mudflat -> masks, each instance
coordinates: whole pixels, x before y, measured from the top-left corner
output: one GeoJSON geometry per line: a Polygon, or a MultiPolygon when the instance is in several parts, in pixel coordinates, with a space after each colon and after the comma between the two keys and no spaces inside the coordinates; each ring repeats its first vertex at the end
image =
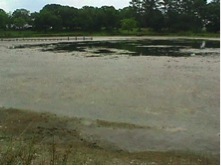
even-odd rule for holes
{"type": "MultiPolygon", "coordinates": [[[[152,151],[188,151],[203,154],[219,155],[220,91],[220,56],[192,56],[188,57],[150,56],[144,56],[132,57],[125,54],[121,57],[120,55],[100,57],[93,57],[87,58],[86,53],[78,52],[45,52],[38,48],[12,49],[17,45],[42,43],[40,42],[16,42],[0,41],[0,107],[10,107],[41,112],[47,112],[63,116],[83,118],[84,125],[81,129],[81,136],[91,141],[101,142],[102,145],[107,144],[122,150],[131,152],[152,151]],[[108,126],[110,125],[92,125],[95,120],[101,120],[108,124],[113,122],[120,125],[108,126]],[[128,124],[140,127],[121,127],[121,124],[128,124]]],[[[136,40],[140,38],[107,37],[105,38],[94,38],[94,40],[136,40]]]]}

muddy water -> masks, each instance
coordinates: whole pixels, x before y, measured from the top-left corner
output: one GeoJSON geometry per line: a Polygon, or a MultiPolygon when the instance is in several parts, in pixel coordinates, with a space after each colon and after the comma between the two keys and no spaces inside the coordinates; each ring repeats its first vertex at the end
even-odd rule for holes
{"type": "Polygon", "coordinates": [[[60,51],[71,52],[85,52],[95,54],[99,57],[100,56],[106,56],[119,54],[123,55],[136,56],[160,56],[183,57],[188,57],[193,55],[196,56],[196,55],[203,56],[208,56],[212,54],[210,53],[216,54],[219,52],[220,42],[211,40],[202,40],[204,39],[198,40],[182,39],[164,40],[155,40],[157,39],[152,40],[148,39],[149,40],[123,40],[101,41],[93,41],[71,42],[66,42],[50,44],[24,45],[17,47],[20,48],[41,47],[43,51],[52,51],[56,52],[60,51]],[[118,51],[121,50],[121,52],[118,51]]]}
{"type": "MultiPolygon", "coordinates": [[[[117,55],[113,58],[110,56],[87,58],[83,57],[86,54],[78,51],[70,52],[42,52],[42,47],[34,47],[23,49],[9,49],[10,43],[1,43],[0,50],[0,106],[34,110],[37,111],[46,111],[62,115],[76,117],[82,117],[95,120],[100,119],[115,122],[120,122],[131,123],[148,127],[145,129],[118,129],[114,130],[110,128],[87,128],[81,133],[88,136],[92,135],[97,137],[97,139],[106,140],[115,145],[123,149],[133,151],[158,150],[188,150],[206,153],[219,153],[219,108],[220,104],[219,91],[219,49],[209,54],[213,56],[200,56],[178,57],[163,56],[159,57],[153,56],[138,56],[117,55]]],[[[198,49],[189,48],[193,51],[202,51],[198,49]]]]}

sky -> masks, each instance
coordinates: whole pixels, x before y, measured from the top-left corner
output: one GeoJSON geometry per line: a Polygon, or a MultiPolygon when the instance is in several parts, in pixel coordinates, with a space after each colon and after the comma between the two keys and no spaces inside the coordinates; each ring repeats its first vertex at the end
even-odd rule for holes
{"type": "Polygon", "coordinates": [[[57,4],[66,5],[78,8],[80,8],[84,6],[92,6],[96,7],[107,6],[113,6],[117,9],[120,9],[130,5],[129,4],[130,0],[0,0],[0,9],[2,9],[7,12],[12,12],[16,9],[20,9],[23,8],[28,10],[32,12],[38,12],[47,4],[57,4]]]}

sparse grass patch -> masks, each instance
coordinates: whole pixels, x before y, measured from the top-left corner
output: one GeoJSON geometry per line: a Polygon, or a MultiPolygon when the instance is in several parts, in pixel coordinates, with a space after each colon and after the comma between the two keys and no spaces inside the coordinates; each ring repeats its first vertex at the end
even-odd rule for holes
{"type": "Polygon", "coordinates": [[[13,138],[10,138],[12,139],[8,142],[4,142],[4,145],[0,147],[0,164],[3,165],[10,165],[15,164],[28,165],[33,163],[31,162],[35,159],[37,150],[35,146],[33,141],[29,141],[23,142],[25,141],[17,139],[13,138]]]}
{"type": "MultiPolygon", "coordinates": [[[[212,156],[205,154],[197,154],[190,152],[148,152],[130,153],[119,149],[117,150],[110,149],[100,146],[95,142],[89,142],[80,136],[79,129],[81,126],[81,119],[60,117],[46,113],[36,113],[29,111],[22,111],[14,109],[6,109],[0,108],[0,164],[3,165],[9,164],[18,165],[16,164],[28,165],[32,164],[39,165],[53,165],[57,164],[62,165],[70,165],[101,164],[105,165],[114,164],[134,164],[140,164],[144,165],[149,164],[195,164],[199,165],[204,164],[219,164],[219,156],[212,156]]],[[[112,127],[114,128],[121,127],[130,129],[140,127],[122,123],[114,123],[102,121],[98,121],[94,123],[104,127],[112,127]]]]}

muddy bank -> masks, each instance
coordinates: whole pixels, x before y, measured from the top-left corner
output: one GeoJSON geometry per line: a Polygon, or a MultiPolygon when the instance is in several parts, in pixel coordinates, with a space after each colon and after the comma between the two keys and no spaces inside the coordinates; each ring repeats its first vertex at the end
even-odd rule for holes
{"type": "MultiPolygon", "coordinates": [[[[85,58],[81,52],[62,52],[58,53],[50,52],[41,52],[40,48],[20,49],[9,49],[15,45],[20,45],[25,43],[0,42],[0,106],[32,110],[42,112],[49,112],[64,116],[85,118],[93,120],[102,120],[111,122],[132,124],[144,127],[135,129],[119,128],[114,129],[105,127],[91,127],[90,125],[82,130],[82,136],[108,142],[108,143],[121,149],[133,152],[146,151],[160,151],[177,150],[190,151],[201,153],[219,154],[219,104],[220,100],[219,63],[220,63],[219,56],[208,56],[204,57],[200,56],[182,57],[175,58],[166,56],[160,57],[151,56],[147,57],[112,56],[85,58]]],[[[98,38],[97,40],[107,40],[107,38],[98,38]]],[[[84,123],[91,124],[90,120],[84,123]]]]}

